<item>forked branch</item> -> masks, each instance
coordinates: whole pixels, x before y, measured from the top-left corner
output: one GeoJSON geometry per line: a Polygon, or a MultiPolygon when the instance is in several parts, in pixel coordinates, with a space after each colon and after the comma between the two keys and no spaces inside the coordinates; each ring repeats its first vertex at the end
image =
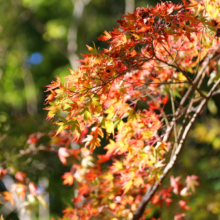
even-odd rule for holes
{"type": "Polygon", "coordinates": [[[166,176],[172,168],[173,167],[182,148],[186,140],[186,138],[190,130],[196,119],[199,115],[205,106],[207,102],[212,96],[215,90],[220,83],[220,78],[213,86],[206,97],[207,98],[203,98],[201,102],[193,116],[185,128],[183,133],[176,148],[175,152],[172,158],[165,168],[162,175],[160,177],[159,181],[158,181],[148,189],[143,198],[137,210],[134,215],[132,220],[138,220],[143,214],[145,210],[146,205],[147,205],[166,176]]]}

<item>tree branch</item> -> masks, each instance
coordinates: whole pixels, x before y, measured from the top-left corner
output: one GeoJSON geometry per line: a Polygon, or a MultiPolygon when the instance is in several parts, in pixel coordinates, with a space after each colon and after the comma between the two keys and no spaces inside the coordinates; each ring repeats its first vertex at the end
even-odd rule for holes
{"type": "Polygon", "coordinates": [[[12,161],[16,160],[26,155],[30,155],[29,154],[41,151],[46,151],[58,153],[58,151],[57,150],[53,148],[49,148],[42,145],[38,146],[37,148],[33,147],[35,148],[30,148],[29,146],[29,148],[25,150],[22,150],[18,153],[20,154],[14,155],[16,156],[11,157],[0,163],[0,167],[1,167],[12,161]]]}
{"type": "Polygon", "coordinates": [[[160,177],[159,181],[158,181],[153,185],[150,187],[149,188],[143,197],[141,202],[136,212],[135,212],[132,220],[138,220],[143,214],[146,206],[149,202],[156,191],[159,187],[161,183],[172,168],[173,167],[182,148],[186,140],[186,138],[190,130],[196,119],[206,104],[209,99],[213,95],[214,91],[220,83],[220,78],[213,86],[212,88],[206,97],[202,99],[202,102],[201,102],[193,116],[185,128],[181,138],[180,137],[179,143],[174,154],[172,158],[165,168],[162,175],[160,177]]]}
{"type": "MultiPolygon", "coordinates": [[[[194,80],[193,79],[194,84],[197,84],[202,76],[202,75],[208,66],[210,62],[211,59],[213,59],[215,60],[218,55],[216,57],[215,54],[220,48],[220,44],[219,44],[215,51],[216,52],[211,52],[211,50],[204,60],[202,67],[196,76],[194,80]]],[[[181,101],[177,110],[176,109],[175,117],[178,117],[179,113],[180,115],[181,110],[183,107],[186,101],[190,95],[193,89],[193,88],[192,84],[188,89],[185,94],[181,100],[181,101]]],[[[163,138],[163,142],[167,142],[170,137],[171,134],[173,129],[174,123],[174,117],[170,124],[170,126],[167,130],[163,138]]]]}

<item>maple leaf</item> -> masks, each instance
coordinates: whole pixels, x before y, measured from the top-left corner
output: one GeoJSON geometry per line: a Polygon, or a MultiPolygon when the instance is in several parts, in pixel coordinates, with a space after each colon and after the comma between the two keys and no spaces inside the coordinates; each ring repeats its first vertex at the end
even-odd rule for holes
{"type": "Polygon", "coordinates": [[[6,174],[6,170],[5,170],[1,168],[0,169],[0,178],[4,177],[6,174]]]}
{"type": "Polygon", "coordinates": [[[73,157],[79,159],[78,155],[80,152],[80,150],[78,150],[70,149],[69,152],[73,157]]]}
{"type": "Polygon", "coordinates": [[[67,161],[66,157],[67,159],[70,155],[67,149],[62,147],[60,149],[59,147],[58,154],[59,158],[61,162],[65,165],[67,165],[67,161]]]}
{"type": "Polygon", "coordinates": [[[33,144],[39,141],[41,136],[43,136],[41,134],[37,133],[29,135],[27,142],[27,144],[33,144]]]}
{"type": "MultiPolygon", "coordinates": [[[[218,20],[219,16],[219,11],[215,5],[206,3],[207,17],[203,17],[204,3],[193,0],[188,3],[184,0],[185,8],[183,4],[176,5],[170,2],[158,3],[155,7],[139,8],[131,14],[125,15],[118,21],[119,27],[110,32],[104,31],[104,35],[97,40],[109,41],[109,48],[99,51],[87,45],[89,53],[84,55],[80,66],[77,71],[70,70],[70,75],[66,77],[67,81],[62,85],[59,78],[47,88],[52,92],[47,97],[46,101],[50,106],[46,108],[49,112],[47,118],[51,119],[56,115],[62,120],[55,123],[60,126],[57,132],[57,136],[61,135],[60,130],[69,129],[74,136],[71,141],[85,142],[85,147],[75,152],[62,147],[57,151],[62,164],[67,164],[67,159],[71,154],[81,161],[75,166],[76,170],[74,175],[69,172],[63,174],[64,184],[72,185],[75,177],[77,181],[79,196],[72,202],[77,203],[83,196],[87,199],[79,206],[65,210],[64,217],[85,220],[95,218],[101,213],[100,218],[113,219],[128,219],[133,218],[129,215],[137,206],[142,204],[142,195],[149,189],[153,190],[150,201],[156,206],[165,203],[167,207],[172,201],[170,192],[184,196],[190,195],[189,190],[194,192],[197,185],[197,177],[193,175],[186,178],[186,188],[180,181],[180,176],[176,177],[170,176],[171,187],[162,189],[156,194],[154,190],[155,186],[153,181],[165,178],[167,170],[163,168],[166,162],[165,155],[172,140],[173,119],[162,114],[167,111],[164,107],[170,97],[179,97],[175,102],[175,106],[186,90],[185,81],[190,84],[189,89],[193,87],[187,77],[188,73],[200,73],[200,62],[203,69],[203,61],[214,49],[220,43],[215,35],[217,26],[210,18],[218,20]],[[101,146],[101,138],[104,138],[103,129],[110,144],[102,148],[108,150],[104,155],[98,155],[97,164],[91,154],[94,149],[101,146]],[[100,164],[111,159],[112,165],[107,168],[100,164]],[[169,94],[166,84],[172,84],[173,93],[169,94]],[[90,134],[86,136],[82,131],[86,128],[91,128],[90,134]],[[164,119],[169,128],[162,130],[164,119]],[[140,102],[146,103],[140,108],[135,106],[140,102]],[[65,117],[59,116],[58,112],[63,110],[65,117]],[[166,138],[167,133],[171,138],[166,138]],[[127,204],[131,206],[130,211],[127,204]],[[87,145],[91,149],[86,149],[87,145]]],[[[216,68],[216,61],[211,61],[207,65],[207,77],[210,69],[216,68]]],[[[189,210],[185,200],[179,200],[179,206],[184,210],[189,210]]],[[[183,219],[184,213],[175,214],[175,220],[183,219]]],[[[176,121],[182,121],[182,117],[176,117],[176,121]]],[[[70,143],[70,138],[66,143],[67,148],[70,143]]],[[[144,213],[140,219],[145,219],[144,213]]],[[[194,97],[190,93],[188,97],[194,97]]],[[[71,137],[67,132],[66,136],[71,137]]],[[[175,110],[174,114],[180,110],[175,110]]]]}
{"type": "Polygon", "coordinates": [[[24,200],[26,195],[27,190],[27,186],[21,183],[16,184],[16,183],[12,185],[11,192],[16,192],[20,200],[24,200]]]}
{"type": "Polygon", "coordinates": [[[110,160],[110,156],[108,155],[97,155],[98,158],[97,163],[103,163],[109,160],[110,160]]]}
{"type": "Polygon", "coordinates": [[[69,184],[70,187],[72,185],[74,181],[74,177],[72,173],[70,172],[65,172],[62,176],[63,180],[64,178],[63,184],[69,184]]]}
{"type": "Polygon", "coordinates": [[[89,181],[93,181],[97,176],[96,172],[95,174],[94,171],[92,173],[92,171],[88,173],[87,172],[85,176],[89,181]]]}
{"type": "Polygon", "coordinates": [[[112,121],[110,120],[105,120],[104,124],[106,131],[106,132],[110,134],[111,132],[114,136],[114,125],[112,121]]]}
{"type": "Polygon", "coordinates": [[[199,186],[200,185],[198,181],[197,180],[199,177],[195,175],[190,175],[192,176],[187,176],[186,180],[185,181],[187,185],[187,188],[192,190],[193,193],[195,193],[195,186],[199,186]]]}
{"type": "Polygon", "coordinates": [[[102,178],[105,180],[105,184],[111,182],[114,178],[114,176],[110,173],[105,174],[102,178]]]}
{"type": "Polygon", "coordinates": [[[83,183],[82,183],[79,189],[79,193],[80,195],[84,195],[88,193],[89,191],[89,186],[83,183]]]}
{"type": "Polygon", "coordinates": [[[185,213],[178,213],[174,216],[174,220],[184,220],[183,217],[185,217],[185,213]]]}
{"type": "Polygon", "coordinates": [[[161,208],[163,205],[163,201],[160,197],[159,195],[154,195],[152,198],[152,203],[156,205],[157,207],[159,205],[161,208]]]}
{"type": "Polygon", "coordinates": [[[190,210],[190,208],[191,207],[187,206],[187,202],[183,200],[181,200],[178,202],[181,209],[186,210],[190,210]]]}
{"type": "Polygon", "coordinates": [[[49,120],[53,118],[55,117],[53,116],[57,115],[55,114],[61,110],[61,105],[58,103],[54,102],[50,102],[50,104],[51,106],[44,108],[44,110],[48,110],[49,111],[47,116],[47,120],[49,120]]]}
{"type": "Polygon", "coordinates": [[[48,97],[44,100],[46,101],[45,104],[47,104],[54,100],[56,96],[56,93],[52,90],[51,89],[51,94],[47,95],[46,96],[48,97]]]}
{"type": "MultiPolygon", "coordinates": [[[[91,52],[93,55],[97,55],[98,52],[97,52],[96,48],[89,47],[91,46],[86,45],[90,53],[91,52]]],[[[93,42],[94,46],[95,47],[95,44],[93,42]]]]}
{"type": "Polygon", "coordinates": [[[172,175],[170,178],[171,187],[173,188],[173,192],[176,194],[177,194],[182,190],[180,189],[184,186],[183,185],[179,180],[181,179],[181,176],[174,178],[172,175]]]}
{"type": "Polygon", "coordinates": [[[123,169],[123,163],[121,161],[117,160],[115,160],[113,164],[110,169],[111,169],[112,173],[120,173],[123,169]]]}
{"type": "Polygon", "coordinates": [[[90,146],[90,150],[92,151],[97,147],[101,146],[100,142],[100,138],[97,137],[92,135],[87,135],[87,138],[84,139],[83,142],[86,142],[85,146],[90,146]]]}
{"type": "Polygon", "coordinates": [[[24,172],[17,171],[15,175],[15,177],[18,181],[23,182],[25,181],[27,174],[23,173],[24,172]]]}
{"type": "Polygon", "coordinates": [[[3,192],[4,198],[5,201],[9,201],[13,207],[14,205],[14,198],[12,193],[7,191],[5,191],[3,192]]]}
{"type": "Polygon", "coordinates": [[[57,81],[52,81],[52,83],[51,84],[46,86],[47,87],[49,88],[47,89],[46,92],[56,88],[60,86],[61,85],[60,80],[60,79],[57,75],[56,77],[57,81]]]}
{"type": "Polygon", "coordinates": [[[98,38],[96,38],[100,41],[106,41],[112,38],[112,36],[106,31],[104,31],[105,36],[101,36],[98,38]]]}
{"type": "Polygon", "coordinates": [[[168,101],[168,96],[167,95],[161,99],[161,103],[165,105],[168,101]]]}
{"type": "Polygon", "coordinates": [[[81,202],[82,198],[81,199],[81,195],[79,195],[75,198],[73,198],[73,203],[75,204],[79,202],[81,202]]]}
{"type": "Polygon", "coordinates": [[[98,127],[93,127],[91,131],[91,135],[92,133],[94,136],[98,136],[99,134],[103,139],[104,135],[102,129],[98,127]]]}
{"type": "Polygon", "coordinates": [[[102,138],[104,135],[101,129],[102,128],[97,127],[93,127],[89,136],[88,134],[87,136],[88,137],[84,139],[83,142],[86,142],[85,146],[90,146],[90,150],[92,151],[97,147],[101,146],[100,141],[101,141],[99,137],[98,139],[99,134],[102,138]]]}
{"type": "Polygon", "coordinates": [[[110,139],[110,144],[109,144],[103,148],[107,150],[107,153],[105,154],[110,155],[115,151],[115,150],[117,146],[116,145],[114,141],[110,139]]]}
{"type": "Polygon", "coordinates": [[[124,191],[123,195],[124,194],[126,194],[132,186],[133,185],[133,181],[131,180],[127,181],[129,182],[124,183],[122,187],[124,191]]]}

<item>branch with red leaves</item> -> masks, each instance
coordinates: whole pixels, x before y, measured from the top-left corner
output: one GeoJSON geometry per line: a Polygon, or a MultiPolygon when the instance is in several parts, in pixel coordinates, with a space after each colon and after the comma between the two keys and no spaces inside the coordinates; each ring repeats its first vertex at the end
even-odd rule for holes
{"type": "Polygon", "coordinates": [[[158,181],[148,189],[148,190],[143,197],[141,202],[137,210],[134,214],[134,216],[132,220],[138,220],[143,214],[145,210],[145,208],[150,201],[153,196],[157,190],[160,186],[162,182],[169,172],[173,167],[174,166],[177,159],[186,140],[188,134],[196,119],[204,108],[208,101],[213,95],[213,94],[217,87],[218,86],[220,85],[220,78],[213,86],[206,97],[202,99],[202,100],[196,111],[193,116],[184,129],[184,131],[181,136],[180,140],[178,141],[178,145],[173,156],[172,157],[170,161],[166,166],[164,170],[162,175],[160,177],[159,181],[158,181]]]}
{"type": "MultiPolygon", "coordinates": [[[[184,5],[175,5],[171,3],[162,3],[153,8],[138,8],[132,14],[124,15],[122,20],[118,20],[119,27],[110,32],[105,31],[103,36],[99,37],[98,40],[109,41],[109,48],[100,51],[87,45],[89,53],[83,56],[80,67],[75,71],[70,70],[70,74],[67,78],[67,82],[61,83],[59,78],[48,87],[47,91],[51,91],[46,100],[49,120],[57,116],[60,120],[55,122],[59,127],[57,135],[64,130],[69,130],[78,141],[83,130],[91,128],[90,132],[84,140],[86,147],[90,147],[90,152],[83,147],[78,154],[83,158],[81,164],[73,166],[71,170],[63,175],[64,184],[73,184],[73,180],[77,181],[79,194],[74,200],[75,209],[70,212],[66,209],[64,217],[75,217],[92,219],[93,217],[125,219],[144,219],[144,214],[150,211],[145,206],[150,202],[155,206],[163,204],[163,199],[168,206],[172,201],[170,192],[177,194],[189,196],[189,191],[195,192],[194,186],[198,184],[196,176],[188,176],[186,180],[186,188],[180,181],[180,177],[171,177],[171,188],[163,188],[159,191],[159,187],[168,173],[172,169],[185,142],[189,131],[209,99],[214,95],[218,94],[217,89],[219,81],[215,76],[208,84],[209,88],[206,95],[200,88],[206,76],[218,65],[219,43],[219,38],[215,36],[216,28],[210,20],[208,12],[203,3],[188,3],[184,0],[184,5]],[[97,147],[101,147],[101,140],[104,136],[104,129],[109,142],[104,148],[107,152],[98,159],[93,155],[93,150],[97,147]],[[170,105],[172,109],[172,115],[167,115],[164,109],[164,105],[170,105]],[[145,103],[145,109],[136,109],[137,102],[145,103]],[[177,99],[174,92],[182,99],[176,109],[177,99]],[[106,169],[105,164],[107,160],[112,165],[106,169]],[[169,162],[165,165],[165,161],[170,156],[169,162]],[[60,112],[65,113],[65,117],[61,116],[60,112]],[[81,202],[85,197],[87,202],[81,202]],[[190,178],[191,188],[188,183],[190,178]],[[180,129],[176,125],[180,123],[180,129]],[[90,210],[89,213],[83,210],[90,210]],[[76,205],[80,201],[80,206],[76,205]]],[[[183,211],[189,209],[185,200],[181,199],[178,204],[183,211]]],[[[67,164],[66,157],[70,154],[65,150],[60,160],[67,164]]],[[[177,212],[176,216],[180,219],[186,214],[177,212]]]]}
{"type": "MultiPolygon", "coordinates": [[[[178,194],[180,198],[178,204],[183,213],[176,213],[175,219],[182,219],[189,207],[185,198],[195,191],[195,187],[199,184],[195,175],[187,176],[184,187],[180,176],[170,178],[171,183],[169,187],[161,184],[164,179],[175,164],[191,129],[197,118],[205,107],[208,100],[213,96],[219,94],[219,85],[220,81],[218,75],[220,39],[216,36],[220,3],[216,0],[207,7],[207,3],[194,1],[188,2],[184,0],[182,4],[177,5],[170,2],[162,2],[154,7],[138,8],[133,13],[129,13],[117,21],[119,26],[110,32],[104,31],[104,35],[97,40],[108,41],[109,47],[101,51],[93,47],[87,46],[89,52],[80,60],[81,64],[76,71],[71,70],[64,83],[58,78],[46,87],[48,94],[46,100],[48,113],[47,118],[59,127],[53,140],[62,140],[58,152],[59,160],[65,165],[71,164],[71,170],[63,174],[64,184],[72,185],[76,182],[77,195],[73,200],[73,208],[64,209],[64,219],[109,219],[132,220],[145,219],[145,214],[151,213],[151,209],[145,206],[151,202],[152,207],[162,206],[165,201],[167,208],[172,202],[172,194],[178,194]],[[104,148],[104,154],[96,155],[93,151],[98,147],[104,148]],[[80,144],[82,148],[74,149],[69,146],[72,141],[80,144]],[[209,77],[205,92],[201,90],[201,85],[206,83],[209,77]],[[108,142],[104,147],[100,141],[105,138],[108,142]],[[165,105],[172,110],[172,114],[168,114],[165,105]]],[[[30,140],[37,141],[36,137],[30,140]]]]}

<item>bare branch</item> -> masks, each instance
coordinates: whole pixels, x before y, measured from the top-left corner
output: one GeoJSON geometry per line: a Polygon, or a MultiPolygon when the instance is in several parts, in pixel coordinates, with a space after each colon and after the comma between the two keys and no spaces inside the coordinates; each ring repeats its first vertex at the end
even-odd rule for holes
{"type": "Polygon", "coordinates": [[[177,134],[178,136],[177,131],[176,121],[175,112],[176,112],[175,107],[174,101],[172,93],[172,89],[170,87],[170,96],[172,109],[174,122],[174,134],[175,142],[173,148],[172,154],[171,157],[173,156],[173,151],[174,153],[176,148],[177,142],[177,136],[178,138],[177,134]]]}
{"type": "Polygon", "coordinates": [[[35,147],[33,148],[29,147],[29,148],[25,150],[22,150],[18,153],[20,154],[14,155],[16,156],[11,157],[8,159],[0,163],[0,167],[1,167],[7,164],[8,163],[9,163],[18,159],[26,155],[28,155],[32,153],[35,153],[41,151],[46,151],[53,152],[57,153],[58,152],[57,150],[53,148],[49,148],[42,145],[38,146],[36,149],[35,147]]]}
{"type": "Polygon", "coordinates": [[[213,91],[212,97],[220,94],[220,89],[218,90],[214,92],[213,91]]]}

